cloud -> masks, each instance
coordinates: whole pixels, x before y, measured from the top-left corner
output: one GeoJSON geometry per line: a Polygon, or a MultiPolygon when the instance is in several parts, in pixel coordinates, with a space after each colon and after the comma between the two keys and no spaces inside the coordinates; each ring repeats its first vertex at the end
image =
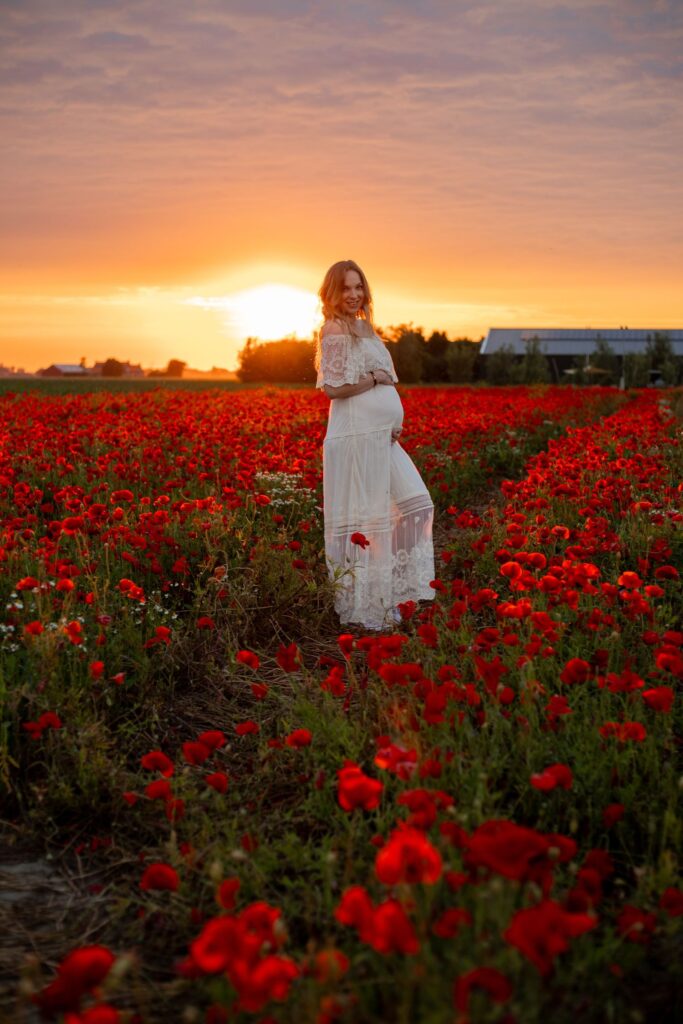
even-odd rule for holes
{"type": "Polygon", "coordinates": [[[315,239],[323,222],[332,235],[384,236],[392,246],[403,237],[446,259],[455,239],[516,258],[523,249],[537,252],[559,245],[603,258],[610,247],[659,245],[675,261],[683,255],[677,223],[683,208],[683,49],[683,10],[679,4],[644,0],[488,0],[337,2],[326,0],[254,0],[190,5],[173,0],[123,0],[119,3],[62,1],[58,10],[45,0],[0,6],[1,79],[0,126],[9,144],[3,163],[0,220],[14,240],[13,265],[62,258],[73,267],[110,252],[122,263],[132,246],[152,252],[152,235],[194,264],[203,261],[200,222],[242,248],[254,237],[280,251],[290,243],[293,219],[315,239]]]}

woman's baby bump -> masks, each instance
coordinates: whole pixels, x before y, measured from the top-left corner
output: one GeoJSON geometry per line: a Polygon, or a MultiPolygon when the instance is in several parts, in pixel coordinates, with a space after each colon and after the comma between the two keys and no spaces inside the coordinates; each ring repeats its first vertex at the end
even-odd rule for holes
{"type": "Polygon", "coordinates": [[[368,430],[401,426],[403,422],[404,412],[401,400],[395,387],[390,385],[379,384],[371,389],[350,399],[350,401],[356,403],[358,413],[367,424],[368,430]]]}

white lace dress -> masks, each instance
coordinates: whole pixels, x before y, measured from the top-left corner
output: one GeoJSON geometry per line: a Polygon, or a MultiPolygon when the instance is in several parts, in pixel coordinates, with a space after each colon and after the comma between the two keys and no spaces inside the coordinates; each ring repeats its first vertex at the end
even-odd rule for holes
{"type": "MultiPolygon", "coordinates": [[[[401,602],[433,599],[434,559],[432,535],[434,506],[428,491],[414,463],[398,441],[391,443],[391,428],[403,425],[404,409],[394,386],[380,384],[360,394],[331,400],[326,434],[323,445],[323,481],[325,550],[330,578],[340,578],[334,604],[341,623],[354,622],[374,629],[393,622],[392,611],[401,602]],[[370,543],[365,547],[351,540],[352,534],[361,533],[370,543]]],[[[388,371],[394,381],[398,380],[388,349],[376,334],[358,339],[346,334],[323,335],[321,363],[315,387],[356,384],[362,374],[382,368],[388,371]]]]}

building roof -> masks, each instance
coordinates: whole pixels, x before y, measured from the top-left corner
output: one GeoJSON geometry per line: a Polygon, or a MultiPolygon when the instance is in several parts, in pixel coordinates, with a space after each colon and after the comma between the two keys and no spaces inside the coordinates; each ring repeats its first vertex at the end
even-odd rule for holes
{"type": "Polygon", "coordinates": [[[87,374],[86,368],[78,364],[52,363],[48,369],[53,367],[64,373],[72,373],[87,374]]]}
{"type": "Polygon", "coordinates": [[[525,354],[525,340],[535,337],[539,338],[541,351],[550,356],[557,355],[589,355],[595,350],[595,341],[598,336],[605,340],[617,355],[644,351],[648,337],[653,337],[656,332],[669,336],[675,356],[683,356],[683,329],[614,329],[586,328],[582,329],[566,328],[490,328],[479,352],[484,356],[497,351],[504,345],[511,346],[516,354],[525,354]]]}

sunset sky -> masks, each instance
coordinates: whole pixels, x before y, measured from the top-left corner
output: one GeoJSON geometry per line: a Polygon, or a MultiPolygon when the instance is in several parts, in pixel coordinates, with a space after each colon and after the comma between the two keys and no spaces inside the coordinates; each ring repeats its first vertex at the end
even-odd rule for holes
{"type": "Polygon", "coordinates": [[[3,152],[0,162],[0,362],[33,371],[50,363],[121,358],[160,368],[176,357],[197,368],[236,367],[236,354],[247,335],[308,337],[317,312],[316,292],[329,265],[345,257],[357,260],[370,279],[378,326],[409,322],[455,336],[481,337],[490,326],[683,327],[683,4],[678,0],[367,0],[196,0],[0,0],[0,112],[3,152]]]}

